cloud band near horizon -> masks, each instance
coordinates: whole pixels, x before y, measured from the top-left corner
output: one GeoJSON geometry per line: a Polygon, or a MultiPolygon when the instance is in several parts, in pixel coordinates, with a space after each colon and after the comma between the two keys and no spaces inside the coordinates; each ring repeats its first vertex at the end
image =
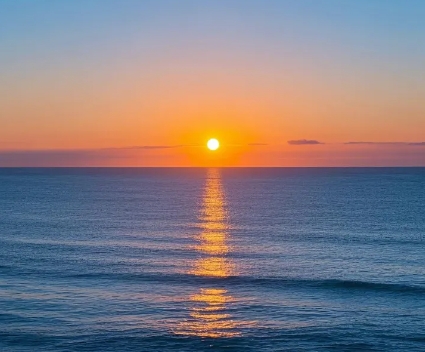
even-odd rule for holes
{"type": "Polygon", "coordinates": [[[290,145],[318,145],[325,144],[317,140],[300,139],[298,140],[290,140],[286,142],[290,145]]]}

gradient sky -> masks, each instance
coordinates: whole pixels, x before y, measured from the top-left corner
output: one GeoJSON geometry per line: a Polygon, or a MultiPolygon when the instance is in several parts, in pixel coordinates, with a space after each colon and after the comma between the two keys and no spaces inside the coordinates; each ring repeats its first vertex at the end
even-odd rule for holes
{"type": "Polygon", "coordinates": [[[211,165],[234,166],[362,166],[425,165],[425,0],[239,0],[70,1],[42,0],[38,1],[0,0],[0,166],[198,166],[211,165]],[[204,145],[209,137],[219,138],[223,146],[216,154],[207,150],[204,145]]]}

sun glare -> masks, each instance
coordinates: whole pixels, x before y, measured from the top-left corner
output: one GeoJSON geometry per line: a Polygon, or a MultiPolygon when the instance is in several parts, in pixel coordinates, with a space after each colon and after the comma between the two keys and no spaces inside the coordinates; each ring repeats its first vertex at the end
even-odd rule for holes
{"type": "Polygon", "coordinates": [[[207,143],[208,150],[209,149],[213,151],[218,149],[220,145],[218,140],[214,138],[210,139],[207,143]]]}

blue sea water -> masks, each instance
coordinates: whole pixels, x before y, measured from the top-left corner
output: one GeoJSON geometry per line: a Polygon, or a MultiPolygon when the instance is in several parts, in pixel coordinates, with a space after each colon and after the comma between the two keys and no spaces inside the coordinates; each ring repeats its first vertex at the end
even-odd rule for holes
{"type": "Polygon", "coordinates": [[[0,351],[389,351],[425,351],[425,168],[323,168],[287,169],[283,168],[173,169],[83,169],[12,169],[0,169],[0,351]]]}

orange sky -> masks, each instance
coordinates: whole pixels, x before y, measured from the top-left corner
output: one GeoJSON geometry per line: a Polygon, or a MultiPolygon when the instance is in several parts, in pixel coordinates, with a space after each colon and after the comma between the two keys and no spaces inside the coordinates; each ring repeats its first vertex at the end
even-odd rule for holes
{"type": "MultiPolygon", "coordinates": [[[[111,5],[104,7],[95,1],[90,5],[68,3],[62,8],[54,7],[44,12],[35,8],[17,10],[10,4],[9,16],[2,19],[11,34],[0,40],[4,54],[0,58],[0,165],[49,165],[200,166],[211,165],[236,166],[425,165],[425,146],[408,144],[425,141],[425,74],[423,68],[425,53],[416,46],[425,36],[418,26],[400,28],[387,24],[397,19],[391,4],[378,8],[347,5],[338,10],[343,21],[328,18],[326,11],[335,11],[331,1],[316,11],[274,1],[266,7],[255,1],[229,8],[222,4],[195,5],[189,1],[176,10],[167,0],[163,5],[129,5],[118,12],[111,5]],[[223,147],[213,155],[203,146],[210,137],[219,138],[223,147]],[[288,140],[317,140],[324,144],[290,145],[288,140]],[[26,27],[28,18],[37,25],[33,31],[26,27]],[[373,11],[377,11],[385,18],[372,20],[373,11]],[[359,145],[346,145],[349,141],[374,143],[359,145]],[[378,144],[383,142],[405,142],[405,144],[378,144]],[[360,23],[364,25],[364,33],[358,30],[360,23]]],[[[420,11],[412,8],[404,11],[414,20],[420,11]]]]}

